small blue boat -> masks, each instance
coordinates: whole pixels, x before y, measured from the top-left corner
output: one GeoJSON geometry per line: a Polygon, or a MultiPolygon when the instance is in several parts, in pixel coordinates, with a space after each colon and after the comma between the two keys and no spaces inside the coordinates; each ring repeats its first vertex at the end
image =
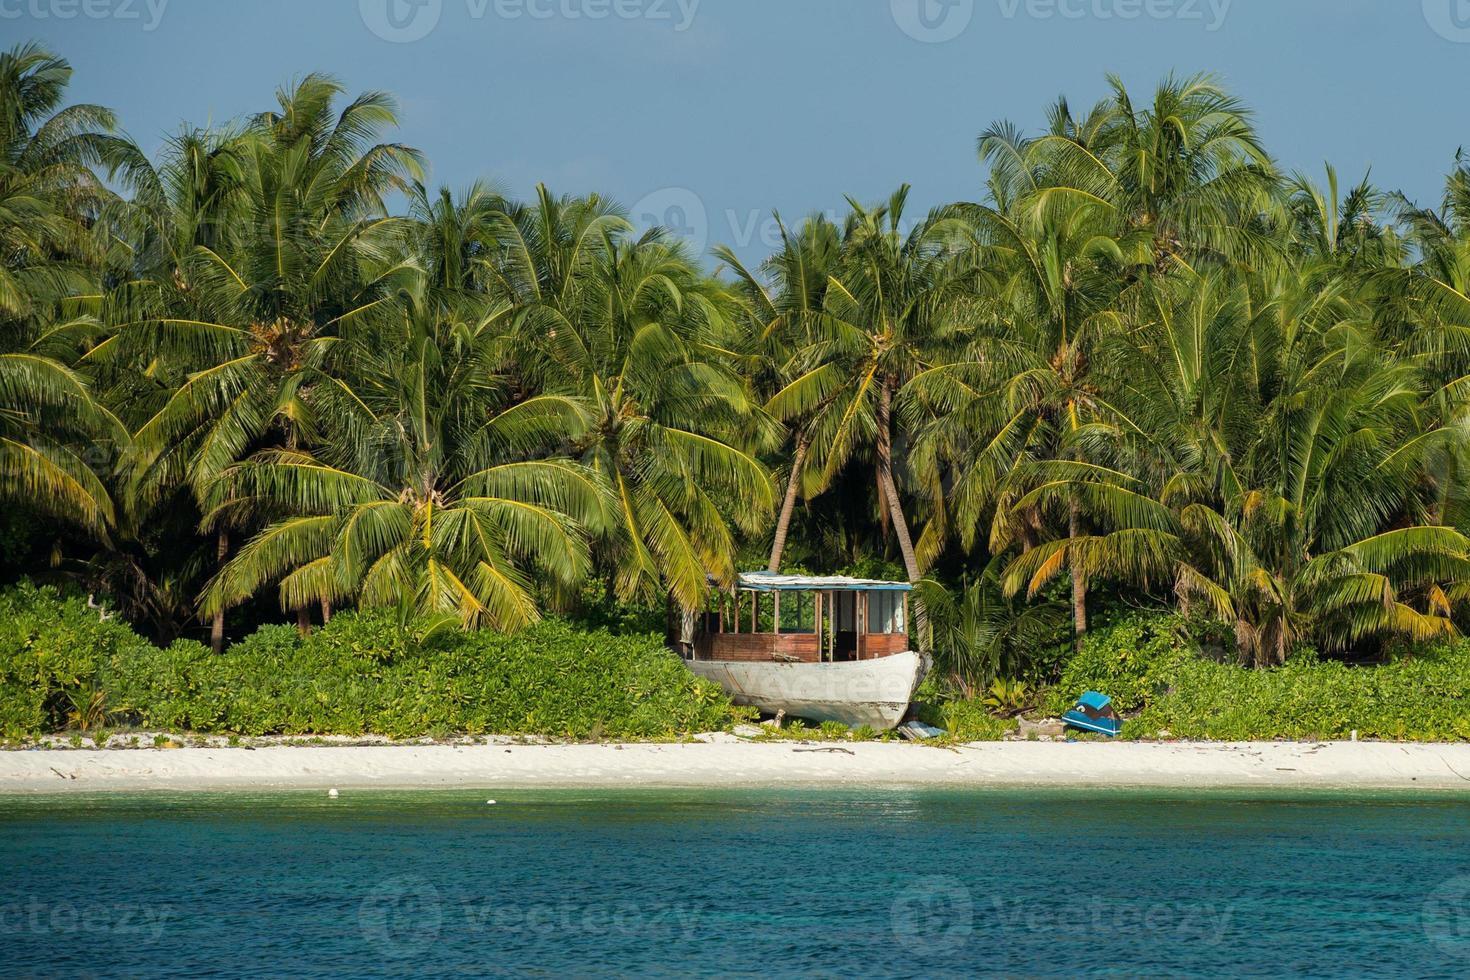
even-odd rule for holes
{"type": "Polygon", "coordinates": [[[1121,733],[1122,722],[1113,708],[1109,697],[1100,693],[1090,691],[1083,694],[1072,709],[1063,714],[1063,720],[1066,725],[1080,729],[1099,733],[1112,737],[1117,737],[1121,733]]]}

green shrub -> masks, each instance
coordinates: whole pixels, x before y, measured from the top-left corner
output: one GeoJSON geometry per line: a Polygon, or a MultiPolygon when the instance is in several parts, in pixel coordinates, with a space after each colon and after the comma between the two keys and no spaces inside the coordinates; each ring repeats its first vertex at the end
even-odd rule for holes
{"type": "Polygon", "coordinates": [[[733,718],[730,702],[721,687],[691,674],[657,635],[619,636],[603,631],[579,632],[564,622],[548,621],[513,635],[484,632],[447,635],[445,649],[433,653],[435,663],[445,663],[446,681],[436,689],[426,685],[409,711],[448,711],[462,705],[463,721],[454,727],[473,732],[521,732],[572,737],[656,737],[726,728],[733,718]]]}
{"type": "Polygon", "coordinates": [[[945,730],[953,739],[963,742],[998,741],[1005,735],[1018,727],[1014,720],[1000,718],[994,715],[987,706],[977,700],[953,700],[942,703],[932,715],[930,723],[945,730]]]}
{"type": "Polygon", "coordinates": [[[15,738],[64,728],[75,722],[84,728],[102,724],[111,707],[105,687],[105,675],[108,664],[126,661],[152,648],[123,623],[109,619],[77,597],[64,597],[55,589],[24,582],[0,593],[0,737],[15,738]]]}
{"type": "Polygon", "coordinates": [[[606,632],[579,632],[563,622],[548,621],[516,634],[441,631],[428,638],[386,613],[346,613],[302,640],[291,627],[267,626],[216,658],[201,648],[165,651],[148,672],[137,671],[126,686],[125,704],[136,711],[142,724],[172,729],[257,735],[378,734],[401,738],[435,734],[530,734],[574,738],[651,738],[726,727],[731,716],[729,701],[717,687],[691,675],[655,636],[618,637],[606,632]]]}
{"type": "Polygon", "coordinates": [[[997,717],[979,697],[965,699],[932,675],[924,681],[916,695],[917,717],[924,723],[943,729],[950,738],[962,742],[999,740],[1008,732],[1015,730],[1018,726],[1016,720],[997,717]]]}
{"type": "Polygon", "coordinates": [[[567,620],[576,628],[589,631],[604,629],[620,635],[635,634],[662,634],[666,628],[666,611],[662,602],[656,606],[620,600],[610,594],[606,580],[591,580],[584,585],[576,611],[567,615],[567,620]]]}
{"type": "Polygon", "coordinates": [[[395,737],[452,734],[520,734],[575,738],[661,738],[727,727],[738,713],[718,686],[692,675],[656,636],[579,631],[565,622],[547,621],[514,635],[405,627],[390,613],[342,614],[304,640],[289,626],[266,626],[217,656],[196,641],[179,641],[167,649],[156,649],[119,622],[104,622],[81,601],[27,585],[0,593],[0,734],[14,739],[59,730],[100,691],[112,720],[165,730],[248,735],[380,734],[395,737]]]}
{"type": "Polygon", "coordinates": [[[1470,640],[1404,653],[1380,666],[1352,666],[1320,659],[1308,650],[1293,656],[1284,667],[1259,671],[1206,658],[1192,639],[1193,627],[1177,616],[1136,614],[1090,634],[1043,701],[1048,714],[1061,714],[1084,690],[1096,690],[1111,696],[1120,713],[1137,714],[1124,724],[1126,738],[1152,738],[1164,731],[1175,737],[1212,740],[1339,739],[1356,730],[1362,738],[1432,741],[1470,739],[1470,640]]]}
{"type": "Polygon", "coordinates": [[[1356,730],[1361,737],[1397,740],[1450,741],[1470,739],[1470,642],[1444,644],[1381,666],[1356,667],[1302,656],[1277,669],[1257,671],[1196,658],[1183,665],[1171,690],[1148,707],[1126,730],[1133,737],[1152,737],[1162,730],[1183,738],[1231,740],[1262,739],[1341,739],[1356,730]]]}
{"type": "Polygon", "coordinates": [[[1047,692],[1042,708],[1050,715],[1059,715],[1072,707],[1078,697],[1088,689],[1110,695],[1118,712],[1130,712],[1140,708],[1162,694],[1173,684],[1182,666],[1198,657],[1184,620],[1172,615],[1134,613],[1125,616],[1110,626],[1092,631],[1085,636],[1081,648],[1065,665],[1058,683],[1047,692]]]}

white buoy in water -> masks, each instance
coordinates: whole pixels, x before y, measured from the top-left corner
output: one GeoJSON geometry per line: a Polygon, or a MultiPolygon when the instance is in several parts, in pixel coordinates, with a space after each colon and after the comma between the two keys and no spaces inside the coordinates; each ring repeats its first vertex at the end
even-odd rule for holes
{"type": "Polygon", "coordinates": [[[339,798],[339,791],[335,788],[330,788],[327,794],[329,798],[339,798]]]}
{"type": "Polygon", "coordinates": [[[487,805],[496,805],[496,800],[492,799],[489,799],[486,801],[487,805]]]}

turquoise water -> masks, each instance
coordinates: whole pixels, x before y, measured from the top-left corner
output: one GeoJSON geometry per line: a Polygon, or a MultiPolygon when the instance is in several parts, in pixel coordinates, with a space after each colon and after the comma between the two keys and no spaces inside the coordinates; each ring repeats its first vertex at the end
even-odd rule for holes
{"type": "Polygon", "coordinates": [[[489,807],[482,792],[273,796],[0,798],[0,969],[5,976],[372,976],[422,973],[529,976],[638,975],[1294,975],[1470,976],[1470,798],[1271,798],[1225,794],[735,791],[729,792],[502,792],[489,807]]]}

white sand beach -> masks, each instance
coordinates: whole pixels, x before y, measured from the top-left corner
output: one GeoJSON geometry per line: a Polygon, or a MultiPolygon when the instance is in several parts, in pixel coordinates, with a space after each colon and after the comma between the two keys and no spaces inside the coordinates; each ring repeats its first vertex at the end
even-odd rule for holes
{"type": "Polygon", "coordinates": [[[1068,786],[1470,790],[1470,744],[1326,743],[1190,743],[1002,742],[943,747],[895,743],[810,743],[751,741],[725,733],[682,744],[527,744],[209,747],[165,749],[60,749],[0,751],[0,794],[117,791],[151,791],[356,789],[585,787],[940,786],[1068,786]]]}

